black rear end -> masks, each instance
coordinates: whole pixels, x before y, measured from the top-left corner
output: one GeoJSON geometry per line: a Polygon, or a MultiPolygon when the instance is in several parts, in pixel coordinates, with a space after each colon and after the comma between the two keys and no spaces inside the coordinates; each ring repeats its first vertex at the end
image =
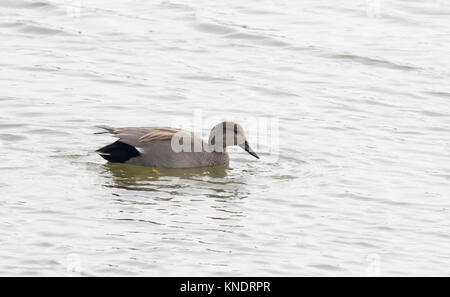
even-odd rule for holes
{"type": "Polygon", "coordinates": [[[95,152],[99,152],[100,156],[110,162],[114,162],[123,163],[127,161],[132,158],[137,157],[140,155],[139,151],[134,147],[120,141],[116,141],[116,142],[101,148],[95,152]]]}

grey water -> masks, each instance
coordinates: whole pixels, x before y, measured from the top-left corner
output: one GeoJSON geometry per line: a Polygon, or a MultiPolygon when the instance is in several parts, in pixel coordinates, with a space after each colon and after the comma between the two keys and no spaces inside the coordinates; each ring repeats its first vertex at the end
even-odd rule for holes
{"type": "Polygon", "coordinates": [[[225,1],[11,0],[0,0],[0,275],[27,276],[335,276],[386,275],[390,276],[449,275],[450,251],[450,2],[442,0],[404,1],[371,0],[305,1],[271,0],[225,1]],[[251,118],[277,120],[277,145],[263,144],[253,147],[261,157],[259,161],[239,149],[230,151],[230,167],[154,171],[150,168],[107,163],[93,152],[114,138],[95,134],[95,125],[126,126],[168,126],[194,118],[200,111],[202,118],[235,119],[249,122],[251,118]]]}

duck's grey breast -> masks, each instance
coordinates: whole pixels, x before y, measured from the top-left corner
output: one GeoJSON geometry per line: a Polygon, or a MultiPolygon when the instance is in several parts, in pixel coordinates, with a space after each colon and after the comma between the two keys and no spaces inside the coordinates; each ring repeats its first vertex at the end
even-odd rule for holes
{"type": "MultiPolygon", "coordinates": [[[[140,153],[140,156],[131,159],[126,162],[130,164],[156,167],[163,168],[191,168],[198,167],[215,166],[228,164],[229,160],[228,154],[225,152],[221,153],[215,152],[208,152],[202,149],[200,152],[194,151],[194,146],[192,146],[190,151],[182,151],[178,152],[173,150],[171,141],[151,141],[153,142],[143,143],[137,148],[140,153]]],[[[203,148],[205,144],[203,142],[199,148],[203,148]]]]}

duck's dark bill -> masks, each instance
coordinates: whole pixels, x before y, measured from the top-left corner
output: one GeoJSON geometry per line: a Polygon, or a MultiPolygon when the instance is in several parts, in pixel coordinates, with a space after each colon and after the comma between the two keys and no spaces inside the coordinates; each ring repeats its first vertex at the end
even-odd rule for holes
{"type": "Polygon", "coordinates": [[[247,152],[251,155],[258,159],[259,159],[259,157],[250,147],[247,141],[245,141],[245,143],[240,145],[240,147],[241,147],[247,152]]]}

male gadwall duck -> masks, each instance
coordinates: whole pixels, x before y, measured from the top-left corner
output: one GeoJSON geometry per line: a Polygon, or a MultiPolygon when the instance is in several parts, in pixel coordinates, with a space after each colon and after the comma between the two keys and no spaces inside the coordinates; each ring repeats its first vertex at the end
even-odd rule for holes
{"type": "Polygon", "coordinates": [[[134,127],[114,128],[106,126],[98,126],[106,131],[96,133],[99,134],[109,133],[120,139],[118,141],[97,150],[101,157],[108,161],[161,168],[188,168],[224,165],[229,163],[229,157],[225,147],[229,146],[238,145],[251,155],[259,159],[259,157],[250,147],[248,143],[243,129],[239,124],[232,122],[222,122],[213,127],[210,133],[208,143],[203,142],[201,138],[198,137],[191,132],[185,130],[167,127],[134,127]]]}

